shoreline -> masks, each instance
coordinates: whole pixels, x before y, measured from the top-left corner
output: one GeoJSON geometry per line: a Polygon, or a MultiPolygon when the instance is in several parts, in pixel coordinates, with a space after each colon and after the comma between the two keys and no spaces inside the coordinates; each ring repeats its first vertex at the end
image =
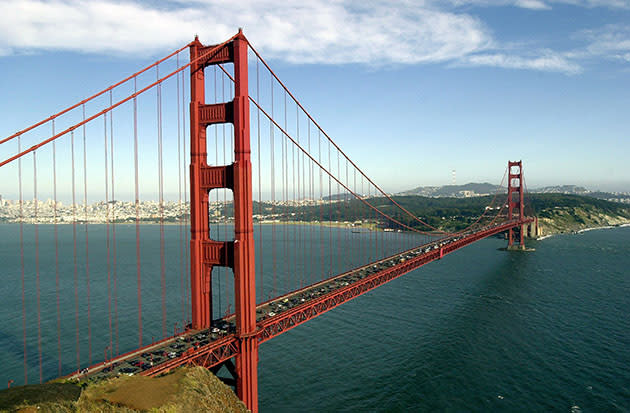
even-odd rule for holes
{"type": "MultiPolygon", "coordinates": [[[[328,228],[339,228],[361,231],[353,231],[353,233],[385,232],[402,233],[407,233],[410,231],[398,230],[386,231],[386,228],[377,227],[375,223],[371,222],[364,222],[358,225],[356,222],[324,221],[253,221],[254,226],[263,225],[267,226],[271,225],[288,226],[294,225],[315,226],[322,226],[328,228]]],[[[74,224],[81,225],[109,225],[124,226],[147,225],[184,226],[189,225],[189,221],[166,221],[162,223],[158,221],[147,221],[131,222],[127,221],[119,222],[101,222],[81,221],[73,222],[69,221],[49,222],[21,222],[27,225],[70,225],[74,224]]],[[[582,228],[583,229],[569,229],[562,231],[553,232],[534,238],[537,242],[558,235],[575,235],[584,233],[589,231],[630,227],[630,221],[617,224],[582,228]]],[[[233,221],[225,222],[210,222],[210,228],[214,225],[234,225],[233,221]]],[[[16,225],[21,223],[18,221],[0,221],[0,225],[16,225]]],[[[439,235],[438,232],[433,235],[439,235]]]]}
{"type": "Polygon", "coordinates": [[[541,241],[545,239],[550,238],[557,235],[574,235],[583,234],[583,233],[597,230],[614,229],[619,228],[630,227],[630,222],[622,223],[621,224],[600,226],[594,227],[589,227],[578,230],[566,231],[553,233],[545,235],[535,238],[536,241],[541,241]]]}
{"type": "MultiPolygon", "coordinates": [[[[357,233],[381,232],[404,233],[411,233],[411,231],[403,230],[396,230],[386,231],[386,228],[377,227],[374,222],[364,222],[360,224],[347,221],[339,222],[341,221],[254,221],[253,226],[263,225],[267,226],[271,225],[288,226],[294,225],[315,226],[322,226],[328,228],[338,228],[356,230],[362,230],[353,232],[357,233]]],[[[121,222],[112,221],[108,222],[76,221],[77,225],[98,225],[135,226],[136,222],[125,221],[121,222]]],[[[166,221],[162,223],[158,221],[140,221],[136,224],[143,225],[188,226],[190,221],[166,221]]],[[[43,222],[23,221],[22,223],[28,225],[47,225],[51,226],[58,225],[70,225],[75,224],[71,221],[47,222],[43,222]]],[[[234,220],[225,222],[209,222],[210,229],[214,225],[234,225],[234,220]]],[[[0,225],[15,225],[20,224],[20,221],[0,221],[0,225]]],[[[440,235],[437,231],[434,235],[440,235]]]]}

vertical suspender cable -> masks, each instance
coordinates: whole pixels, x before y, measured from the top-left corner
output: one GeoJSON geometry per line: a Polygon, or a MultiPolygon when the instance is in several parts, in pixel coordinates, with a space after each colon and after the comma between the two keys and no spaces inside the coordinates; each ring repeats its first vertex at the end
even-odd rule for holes
{"type": "MultiPolygon", "coordinates": [[[[224,267],[219,267],[217,276],[219,280],[219,282],[224,284],[224,291],[219,290],[219,294],[224,295],[226,306],[222,316],[228,314],[230,309],[229,282],[228,270],[224,267]]],[[[229,222],[227,203],[227,191],[225,189],[221,190],[224,198],[220,202],[221,207],[222,229],[223,233],[222,237],[223,241],[228,239],[228,220],[229,222]]],[[[222,124],[221,145],[218,139],[217,142],[217,159],[219,159],[219,146],[222,146],[222,151],[223,153],[221,162],[222,166],[227,164],[227,151],[226,124],[222,124]]],[[[221,102],[225,102],[225,78],[221,77],[221,102]]],[[[227,259],[227,250],[224,253],[224,259],[227,259]]],[[[217,231],[217,237],[220,234],[219,229],[217,231]]],[[[219,228],[219,223],[217,223],[217,227],[219,228]]]]}
{"type": "MultiPolygon", "coordinates": [[[[300,224],[299,229],[299,252],[301,255],[300,260],[301,268],[299,268],[299,274],[301,274],[300,281],[301,282],[300,287],[306,286],[306,274],[306,262],[305,235],[306,230],[304,223],[305,193],[305,180],[304,155],[302,151],[296,150],[298,158],[297,160],[298,170],[298,198],[300,202],[297,217],[298,215],[300,224]]],[[[300,127],[299,122],[299,110],[296,106],[296,111],[298,135],[299,136],[300,127]]]]}
{"type": "MultiPolygon", "coordinates": [[[[291,144],[291,195],[292,199],[291,204],[293,206],[292,210],[295,210],[296,203],[295,190],[295,146],[291,144]]],[[[289,269],[293,274],[295,283],[297,286],[297,271],[294,269],[297,264],[297,256],[296,258],[298,248],[297,243],[296,227],[295,223],[292,225],[293,229],[293,240],[290,245],[292,245],[295,251],[295,255],[291,250],[289,252],[293,259],[293,266],[289,269]]],[[[289,291],[294,291],[292,290],[296,288],[293,285],[289,291]]]]}
{"type": "MultiPolygon", "coordinates": [[[[344,197],[344,209],[346,213],[344,219],[344,223],[349,221],[350,214],[349,213],[349,195],[347,190],[344,197]]],[[[349,248],[349,236],[350,238],[349,229],[347,226],[344,228],[345,238],[345,244],[344,248],[349,248]]],[[[345,172],[346,170],[346,186],[350,187],[349,175],[348,170],[348,161],[346,158],[345,172]]],[[[346,263],[352,268],[352,258],[353,254],[348,254],[348,257],[346,257],[346,263]]]]}
{"type": "MultiPolygon", "coordinates": [[[[375,213],[375,227],[376,231],[375,235],[376,241],[376,259],[380,259],[381,257],[382,243],[382,232],[380,226],[379,217],[375,213]]],[[[377,193],[375,188],[375,196],[377,196],[377,193]]]]}
{"type": "Polygon", "coordinates": [[[33,151],[33,174],[34,214],[34,218],[33,222],[34,226],[35,242],[35,261],[36,283],[37,311],[38,335],[38,346],[39,368],[39,378],[41,384],[43,379],[42,370],[42,357],[41,334],[41,318],[40,295],[40,283],[39,260],[39,242],[38,219],[38,209],[37,186],[37,166],[36,151],[33,151]]]}
{"type": "MultiPolygon", "coordinates": [[[[182,111],[180,97],[180,75],[183,76],[183,73],[178,73],[176,81],[177,85],[177,137],[178,159],[178,212],[181,213],[182,209],[182,174],[183,176],[181,153],[181,138],[182,140],[181,126],[180,111],[182,111]]],[[[183,228],[181,216],[178,220],[179,238],[179,245],[180,255],[179,259],[180,265],[180,282],[182,314],[181,322],[183,327],[185,325],[186,311],[185,303],[184,274],[184,261],[183,228]]],[[[180,65],[179,60],[179,53],[177,53],[176,61],[177,69],[180,65]]]]}
{"type": "MultiPolygon", "coordinates": [[[[362,235],[360,244],[361,248],[361,253],[360,255],[363,262],[367,256],[366,251],[366,246],[367,240],[362,235]]],[[[363,213],[362,215],[362,225],[365,229],[367,226],[367,213],[369,213],[369,210],[366,210],[365,217],[363,213]]],[[[362,173],[361,175],[361,197],[365,197],[364,188],[364,177],[362,173]]],[[[358,205],[363,209],[365,208],[361,205],[358,205]]],[[[369,232],[369,227],[367,229],[369,232]]]]}
{"type": "MultiPolygon", "coordinates": [[[[341,267],[338,262],[341,261],[342,254],[341,253],[341,240],[340,227],[337,227],[337,258],[338,264],[336,270],[338,272],[340,272],[341,267]]],[[[337,149],[337,174],[340,180],[342,177],[340,167],[340,155],[337,149]]],[[[337,182],[337,189],[336,193],[338,198],[337,202],[339,203],[343,201],[340,195],[341,191],[339,182],[337,182]]],[[[338,221],[340,222],[342,221],[341,216],[341,209],[339,206],[336,211],[339,213],[339,217],[338,221]]],[[[343,260],[344,262],[347,258],[344,253],[344,258],[343,260]]]]}
{"type": "MultiPolygon", "coordinates": [[[[323,232],[324,228],[323,223],[323,185],[322,168],[318,166],[319,174],[319,198],[318,202],[319,206],[319,233],[320,255],[320,260],[318,282],[324,274],[324,251],[323,232]]],[[[318,161],[320,166],[322,164],[321,143],[321,131],[318,130],[318,161]]]]}
{"type": "MultiPolygon", "coordinates": [[[[262,217],[263,213],[262,200],[262,175],[261,168],[262,170],[261,157],[261,139],[260,116],[260,110],[257,110],[257,153],[258,163],[257,167],[258,171],[258,197],[259,209],[258,207],[259,215],[258,237],[259,243],[258,247],[259,253],[259,273],[260,273],[257,290],[261,297],[260,302],[264,301],[263,269],[263,244],[262,239],[263,235],[262,230],[262,217]]],[[[259,102],[260,100],[260,90],[259,67],[259,60],[256,58],[256,97],[259,102]]]]}
{"type": "MultiPolygon", "coordinates": [[[[290,229],[288,225],[290,216],[290,188],[289,181],[290,183],[289,170],[289,141],[287,135],[283,133],[284,151],[284,161],[285,167],[284,184],[283,184],[285,192],[284,206],[285,214],[284,237],[286,273],[286,289],[285,293],[291,290],[292,269],[291,260],[291,252],[289,246],[290,229]]],[[[285,132],[287,129],[287,105],[286,92],[285,94],[284,101],[285,123],[285,132]]]]}
{"type": "MultiPolygon", "coordinates": [[[[187,184],[186,161],[186,119],[185,91],[185,84],[184,73],[183,71],[181,80],[182,88],[181,87],[182,98],[182,161],[183,169],[184,205],[188,204],[188,197],[187,199],[188,189],[187,184]]],[[[189,289],[190,278],[187,276],[190,274],[189,267],[190,262],[189,257],[189,248],[185,247],[184,249],[185,257],[185,273],[184,282],[186,302],[186,320],[188,320],[188,311],[191,309],[190,300],[191,295],[189,289]]],[[[184,224],[185,228],[189,227],[188,221],[189,217],[189,214],[185,214],[184,224]]],[[[186,236],[185,246],[188,245],[188,237],[186,236]]],[[[185,231],[184,234],[189,234],[189,231],[185,231]]]]}
{"type": "MultiPolygon", "coordinates": [[[[313,250],[313,227],[312,222],[309,226],[310,237],[310,243],[309,254],[311,258],[309,268],[309,285],[313,283],[313,278],[312,280],[314,263],[313,261],[314,257],[313,250]]],[[[313,163],[309,159],[309,195],[310,205],[312,205],[313,197],[313,163]]],[[[311,123],[309,118],[307,122],[308,139],[307,146],[309,154],[311,154],[311,123]]]]}
{"type": "MultiPolygon", "coordinates": [[[[373,262],[373,240],[372,242],[374,229],[370,227],[369,240],[369,262],[373,262]]],[[[368,183],[368,198],[371,198],[371,185],[372,184],[368,183]]],[[[368,210],[368,214],[371,222],[373,215],[372,210],[368,210]]]]}
{"type": "MultiPolygon", "coordinates": [[[[305,154],[302,154],[302,179],[303,177],[302,191],[303,207],[301,208],[302,212],[302,221],[306,222],[307,218],[306,218],[310,205],[309,197],[310,195],[310,191],[309,168],[310,161],[305,154]]],[[[310,256],[310,250],[306,248],[312,233],[312,226],[310,222],[308,222],[308,227],[303,227],[303,239],[302,246],[304,257],[303,265],[305,269],[310,256]]],[[[306,285],[310,285],[310,273],[311,269],[309,264],[308,274],[304,270],[306,285]]]]}
{"type": "MultiPolygon", "coordinates": [[[[290,165],[292,161],[290,163],[289,149],[293,150],[292,145],[290,148],[290,144],[287,134],[284,135],[285,149],[285,193],[286,197],[285,202],[285,215],[286,219],[285,232],[286,256],[287,292],[292,291],[293,271],[293,255],[290,246],[294,244],[293,242],[289,243],[291,236],[291,227],[288,225],[291,218],[291,210],[290,205],[293,205],[291,198],[292,198],[292,188],[291,184],[292,180],[291,176],[290,165]]],[[[285,92],[284,102],[285,122],[285,131],[288,130],[287,105],[287,97],[285,92]]]]}
{"type": "MultiPolygon", "coordinates": [[[[275,212],[275,145],[274,126],[272,122],[269,122],[270,126],[270,144],[271,182],[270,184],[271,196],[272,234],[272,255],[273,277],[273,296],[277,296],[277,275],[276,252],[276,230],[275,223],[276,219],[275,212]]],[[[270,85],[271,107],[271,116],[274,117],[274,95],[273,78],[271,78],[270,85]]]]}
{"type": "MultiPolygon", "coordinates": [[[[371,214],[373,218],[373,239],[374,237],[373,251],[374,255],[373,256],[373,261],[376,261],[378,258],[378,216],[372,209],[371,214]]],[[[375,205],[378,202],[376,198],[377,196],[377,191],[375,187],[374,189],[374,201],[375,205]]]]}
{"type": "MultiPolygon", "coordinates": [[[[330,258],[330,266],[328,272],[328,277],[332,276],[333,272],[333,258],[332,235],[332,181],[328,173],[328,251],[330,258]]],[[[328,170],[332,172],[332,161],[330,155],[330,141],[328,141],[328,170]]]]}
{"type": "MultiPolygon", "coordinates": [[[[228,279],[228,271],[224,270],[223,272],[225,276],[226,309],[225,314],[226,316],[230,311],[230,288],[229,290],[230,283],[228,279]]],[[[226,124],[222,124],[223,140],[223,165],[227,165],[226,148],[226,124]]],[[[224,214],[227,210],[227,191],[223,190],[223,208],[224,214]]],[[[224,240],[228,239],[227,217],[226,214],[224,216],[224,240]]],[[[225,75],[222,78],[222,102],[225,102],[225,75]]],[[[225,251],[225,257],[227,262],[227,251],[225,251]]]]}
{"type": "MultiPolygon", "coordinates": [[[[282,166],[282,202],[283,200],[282,208],[285,221],[283,227],[283,258],[285,266],[285,288],[284,293],[289,292],[289,281],[290,277],[289,272],[289,265],[287,251],[288,237],[287,230],[288,220],[287,215],[288,207],[287,209],[288,197],[288,180],[287,176],[288,174],[287,169],[288,165],[287,160],[288,157],[287,152],[287,140],[285,134],[282,134],[282,152],[281,156],[282,166]]],[[[284,99],[284,130],[287,131],[286,101],[286,92],[285,90],[284,99]]]]}
{"type": "MultiPolygon", "coordinates": [[[[20,255],[21,277],[22,299],[22,316],[23,338],[23,342],[24,384],[28,384],[27,352],[26,337],[26,315],[25,292],[25,277],[24,254],[24,248],[23,225],[24,220],[23,201],[22,176],[22,159],[21,156],[18,160],[18,178],[19,200],[20,228],[20,255]]],[[[18,153],[21,153],[21,135],[18,135],[17,139],[18,145],[18,153]]]]}
{"type": "MultiPolygon", "coordinates": [[[[161,93],[162,85],[161,82],[157,84],[157,127],[158,165],[159,199],[160,231],[160,258],[161,292],[162,316],[162,337],[167,337],[166,318],[166,283],[165,260],[165,245],[164,222],[164,203],[163,188],[164,184],[163,167],[163,155],[162,122],[162,108],[161,93]]],[[[159,65],[156,65],[156,80],[159,80],[159,65]]]]}
{"type": "MultiPolygon", "coordinates": [[[[294,174],[293,172],[294,192],[294,210],[296,210],[299,205],[300,195],[300,176],[299,149],[293,162],[294,174]],[[297,197],[296,194],[296,180],[297,182],[297,197]],[[297,166],[297,178],[295,170],[297,166]]],[[[294,240],[296,260],[295,258],[295,265],[296,285],[298,281],[297,279],[299,276],[299,288],[302,288],[302,277],[298,274],[302,274],[298,270],[298,258],[300,251],[300,240],[301,224],[299,228],[296,221],[294,224],[294,238],[298,238],[294,240]]],[[[296,106],[296,134],[298,145],[300,142],[299,123],[298,110],[296,106]]],[[[297,150],[294,145],[292,147],[292,157],[297,150]]],[[[296,217],[300,216],[296,213],[296,217]]]]}
{"type": "MultiPolygon", "coordinates": [[[[141,272],[140,249],[140,238],[139,215],[139,183],[138,160],[138,132],[137,109],[137,97],[134,95],[133,102],[133,117],[134,139],[134,173],[135,195],[136,231],[136,264],[137,286],[138,316],[138,333],[139,347],[142,347],[142,312],[141,289],[141,272]]],[[[137,80],[134,76],[134,93],[137,93],[137,80]]]]}
{"type": "MultiPolygon", "coordinates": [[[[86,255],[85,254],[86,265],[85,269],[86,275],[86,287],[87,309],[88,333],[88,365],[92,364],[91,326],[90,299],[90,289],[89,266],[89,244],[88,221],[88,206],[87,183],[87,154],[86,131],[86,125],[83,123],[83,159],[84,181],[84,204],[85,226],[85,247],[86,255]]],[[[82,105],[83,115],[83,119],[85,122],[85,104],[82,105]]]]}
{"type": "MultiPolygon", "coordinates": [[[[111,178],[111,198],[113,202],[112,207],[112,217],[111,222],[113,243],[112,241],[112,270],[113,280],[114,310],[115,330],[115,353],[119,355],[119,339],[117,295],[117,262],[116,239],[116,234],[115,193],[114,154],[114,139],[113,116],[113,110],[110,113],[110,142],[111,178]]],[[[113,103],[113,95],[110,89],[110,107],[113,103]]],[[[110,343],[110,351],[113,355],[114,351],[110,343]]]]}
{"type": "MultiPolygon", "coordinates": [[[[353,191],[358,194],[357,190],[356,173],[356,168],[353,168],[353,182],[354,180],[353,187],[353,191]]],[[[360,251],[360,238],[358,238],[358,242],[354,242],[354,237],[353,240],[353,249],[355,246],[355,244],[359,244],[359,246],[358,250],[360,251]]],[[[362,258],[359,254],[358,261],[360,263],[362,262],[362,258]]],[[[357,210],[353,212],[359,213],[358,208],[359,206],[357,202],[357,210]]],[[[355,252],[352,256],[353,256],[357,255],[356,254],[355,252]]],[[[353,222],[353,226],[354,228],[354,224],[353,222]]],[[[351,216],[353,215],[352,213],[351,216]]]]}
{"type": "Polygon", "coordinates": [[[71,131],[71,147],[72,185],[72,213],[73,251],[73,258],[75,303],[75,330],[76,347],[77,367],[77,371],[80,371],[80,352],[79,329],[79,307],[78,284],[78,268],[77,245],[77,226],[76,193],[75,170],[75,164],[74,131],[71,131]]]}
{"type": "Polygon", "coordinates": [[[113,344],[112,315],[111,314],[111,254],[110,241],[110,214],[109,191],[108,180],[109,182],[108,163],[108,147],[107,124],[107,113],[103,114],[104,128],[104,187],[105,191],[106,223],[106,252],[107,256],[106,258],[107,280],[107,295],[108,299],[107,304],[108,311],[109,345],[105,348],[111,348],[113,344]]]}
{"type": "MultiPolygon", "coordinates": [[[[230,131],[228,135],[229,150],[227,152],[229,155],[229,164],[233,164],[235,160],[234,148],[233,146],[235,138],[234,127],[232,123],[228,123],[228,127],[230,131]]],[[[233,293],[235,284],[233,271],[231,271],[226,268],[225,270],[226,278],[226,287],[231,287],[229,291],[233,293]]],[[[234,94],[232,90],[232,82],[228,82],[228,97],[232,99],[234,98],[234,94]]],[[[232,206],[234,207],[234,199],[232,192],[232,206]]],[[[234,218],[234,212],[231,217],[234,218]]],[[[226,232],[227,230],[227,224],[226,226],[226,232]]],[[[253,193],[251,195],[253,198],[253,193]]],[[[233,207],[232,210],[234,211],[233,207]]]]}
{"type": "MultiPolygon", "coordinates": [[[[57,316],[57,336],[58,358],[58,375],[61,376],[61,368],[62,364],[61,359],[61,331],[60,327],[61,323],[60,306],[59,270],[58,232],[57,223],[58,216],[57,213],[57,202],[56,157],[56,150],[55,141],[52,142],[53,164],[53,216],[55,251],[55,280],[56,294],[57,316]]],[[[55,122],[53,118],[52,123],[52,136],[55,136],[55,122]]]]}
{"type": "MultiPolygon", "coordinates": [[[[302,234],[304,230],[304,226],[302,223],[302,216],[301,212],[303,207],[302,188],[302,164],[299,160],[303,153],[298,149],[295,150],[296,155],[296,159],[295,159],[297,171],[297,200],[295,216],[296,216],[296,220],[299,224],[297,232],[298,234],[297,245],[297,249],[295,252],[297,259],[296,260],[300,265],[296,265],[296,275],[298,275],[300,282],[299,288],[304,287],[304,248],[302,245],[302,234]]],[[[295,123],[297,131],[297,136],[298,144],[300,141],[300,118],[299,109],[296,105],[295,110],[295,123]]]]}
{"type": "MultiPolygon", "coordinates": [[[[222,297],[223,293],[221,285],[222,273],[222,267],[216,268],[218,287],[218,314],[221,315],[222,313],[222,297]]],[[[217,126],[214,126],[215,134],[215,165],[219,166],[219,131],[217,126]]],[[[218,103],[217,69],[216,64],[214,67],[214,103],[218,103]]],[[[220,191],[216,190],[216,208],[223,214],[223,210],[220,206],[219,192],[220,191]]],[[[217,219],[216,228],[216,236],[219,237],[220,231],[220,225],[219,223],[220,219],[217,219]]],[[[224,124],[222,128],[225,128],[224,124]]]]}
{"type": "MultiPolygon", "coordinates": [[[[234,163],[235,159],[234,147],[233,147],[235,139],[234,127],[233,123],[228,123],[227,125],[230,131],[228,134],[228,139],[229,149],[227,152],[229,155],[229,160],[230,164],[234,163]]],[[[234,93],[232,88],[233,86],[233,82],[228,80],[228,98],[234,99],[234,93]]]]}
{"type": "MultiPolygon", "coordinates": [[[[304,260],[304,266],[306,266],[309,260],[308,273],[305,274],[307,283],[305,284],[310,286],[311,275],[312,269],[310,265],[311,250],[307,247],[309,247],[312,236],[313,229],[310,220],[311,220],[309,216],[312,203],[310,193],[311,186],[310,175],[310,167],[311,161],[304,153],[302,158],[303,172],[303,197],[304,201],[302,211],[303,211],[302,220],[306,222],[308,218],[308,227],[304,228],[303,238],[304,260]]],[[[310,137],[307,137],[308,143],[310,143],[310,137]]],[[[307,135],[309,126],[307,124],[307,135]]]]}
{"type": "MultiPolygon", "coordinates": [[[[377,232],[374,232],[374,252],[375,258],[373,259],[377,260],[381,258],[379,248],[379,242],[380,232],[379,228],[378,215],[377,216],[375,212],[374,215],[374,230],[377,232]]],[[[374,188],[374,198],[378,197],[378,193],[376,192],[376,188],[374,188]]],[[[375,198],[374,202],[379,202],[375,198]]]]}
{"type": "MultiPolygon", "coordinates": [[[[380,235],[378,217],[375,212],[374,216],[375,220],[374,222],[375,234],[375,260],[379,259],[380,258],[379,247],[379,237],[380,235]]],[[[375,198],[377,195],[376,189],[375,188],[375,198]]]]}

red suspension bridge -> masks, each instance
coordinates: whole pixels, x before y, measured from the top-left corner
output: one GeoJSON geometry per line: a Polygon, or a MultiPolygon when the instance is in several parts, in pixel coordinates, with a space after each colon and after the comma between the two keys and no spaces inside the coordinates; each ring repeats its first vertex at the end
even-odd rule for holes
{"type": "Polygon", "coordinates": [[[232,376],[224,379],[253,412],[258,409],[258,345],[389,281],[483,238],[506,232],[509,249],[524,249],[524,239],[536,221],[526,214],[524,177],[521,162],[509,162],[502,183],[488,205],[461,230],[449,233],[405,208],[403,199],[388,195],[339,148],[240,32],[221,45],[203,46],[197,39],[129,77],[56,114],[0,140],[0,173],[4,182],[13,182],[13,201],[0,200],[2,228],[15,246],[5,273],[19,288],[3,301],[16,314],[6,326],[22,334],[12,339],[12,356],[22,358],[24,383],[62,376],[97,379],[123,373],[157,376],[181,365],[199,365],[232,376]],[[183,64],[185,49],[189,49],[190,59],[183,64]]]}

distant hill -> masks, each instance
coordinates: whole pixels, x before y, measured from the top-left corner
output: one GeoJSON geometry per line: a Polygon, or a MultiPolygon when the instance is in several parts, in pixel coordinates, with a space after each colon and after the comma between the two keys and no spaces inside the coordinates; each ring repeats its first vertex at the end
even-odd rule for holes
{"type": "MultiPolygon", "coordinates": [[[[468,183],[463,185],[455,185],[433,186],[418,187],[413,189],[401,192],[395,195],[414,195],[435,198],[449,197],[458,198],[463,198],[495,194],[499,187],[489,183],[468,183]]],[[[613,193],[598,191],[591,191],[582,186],[572,185],[557,185],[535,188],[528,188],[528,192],[542,194],[553,194],[582,195],[600,199],[609,200],[615,202],[630,203],[630,193],[613,193]]],[[[505,193],[506,189],[502,187],[501,192],[505,193]]],[[[332,199],[341,199],[335,198],[334,194],[332,199]]]]}
{"type": "Polygon", "coordinates": [[[488,183],[468,183],[463,185],[428,186],[424,187],[419,187],[406,191],[402,192],[396,195],[415,195],[436,198],[446,197],[463,198],[477,196],[481,196],[494,194],[499,188],[498,186],[488,183]]]}
{"type": "Polygon", "coordinates": [[[598,191],[591,191],[586,189],[586,188],[574,185],[562,185],[560,186],[550,186],[531,190],[532,193],[549,194],[580,195],[619,203],[630,204],[630,193],[622,193],[616,192],[614,193],[598,191]]]}
{"type": "MultiPolygon", "coordinates": [[[[400,227],[412,227],[425,231],[435,228],[450,232],[461,230],[476,222],[479,216],[486,210],[485,220],[491,220],[497,212],[496,207],[501,205],[500,201],[495,203],[492,211],[486,209],[494,199],[493,195],[462,197],[430,197],[415,195],[395,195],[394,201],[411,213],[411,217],[385,197],[374,197],[369,199],[369,204],[376,207],[385,214],[395,219],[398,223],[384,218],[356,199],[334,203],[289,205],[254,204],[254,211],[274,211],[274,216],[268,215],[258,219],[264,222],[279,222],[296,223],[300,222],[327,223],[344,226],[350,226],[358,221],[365,227],[374,228],[404,229],[400,227]],[[423,225],[412,216],[418,217],[429,225],[423,225]]],[[[528,193],[525,197],[525,215],[538,217],[544,235],[561,232],[572,232],[594,227],[630,223],[630,206],[617,202],[611,202],[584,195],[549,193],[528,193]]],[[[223,216],[231,216],[228,212],[223,216]]]]}
{"type": "MultiPolygon", "coordinates": [[[[487,183],[469,183],[462,185],[426,186],[417,187],[413,189],[393,194],[396,196],[420,196],[430,198],[466,198],[493,195],[498,191],[505,194],[508,190],[504,187],[501,188],[497,185],[492,184],[487,183]]],[[[528,188],[528,193],[545,194],[579,195],[621,203],[630,204],[630,193],[613,193],[597,191],[591,191],[581,186],[573,185],[558,185],[535,188],[528,188]]],[[[342,193],[323,196],[321,200],[328,201],[346,201],[354,197],[347,193],[342,193]]],[[[362,197],[367,197],[367,194],[363,194],[362,197]]]]}

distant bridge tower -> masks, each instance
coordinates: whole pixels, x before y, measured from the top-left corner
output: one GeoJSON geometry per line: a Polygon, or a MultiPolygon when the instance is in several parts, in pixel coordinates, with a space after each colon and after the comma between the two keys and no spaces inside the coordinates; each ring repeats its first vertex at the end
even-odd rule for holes
{"type": "Polygon", "coordinates": [[[190,178],[191,192],[191,285],[192,329],[206,329],[212,325],[212,270],[215,265],[231,267],[234,274],[236,329],[239,351],[236,357],[236,386],[238,396],[252,412],[257,412],[258,404],[257,376],[258,346],[256,335],[256,309],[252,190],[252,168],[250,156],[250,139],[248,81],[248,41],[239,29],[238,35],[231,41],[219,47],[202,45],[197,38],[190,46],[191,69],[191,100],[190,104],[191,152],[190,178]],[[208,215],[208,199],[210,190],[220,188],[232,189],[234,196],[234,217],[235,233],[233,242],[224,241],[220,242],[210,239],[208,215]],[[208,166],[207,161],[206,130],[207,125],[233,122],[234,130],[234,164],[222,166],[208,166]],[[205,104],[205,66],[234,63],[235,96],[233,101],[213,104],[205,104]]]}
{"type": "MultiPolygon", "coordinates": [[[[508,165],[508,220],[517,219],[520,221],[524,221],[524,194],[522,168],[522,161],[513,162],[509,160],[508,165]]],[[[518,230],[518,245],[514,245],[516,237],[514,228],[510,228],[508,232],[508,249],[525,249],[524,238],[524,231],[521,226],[518,230]]]]}

